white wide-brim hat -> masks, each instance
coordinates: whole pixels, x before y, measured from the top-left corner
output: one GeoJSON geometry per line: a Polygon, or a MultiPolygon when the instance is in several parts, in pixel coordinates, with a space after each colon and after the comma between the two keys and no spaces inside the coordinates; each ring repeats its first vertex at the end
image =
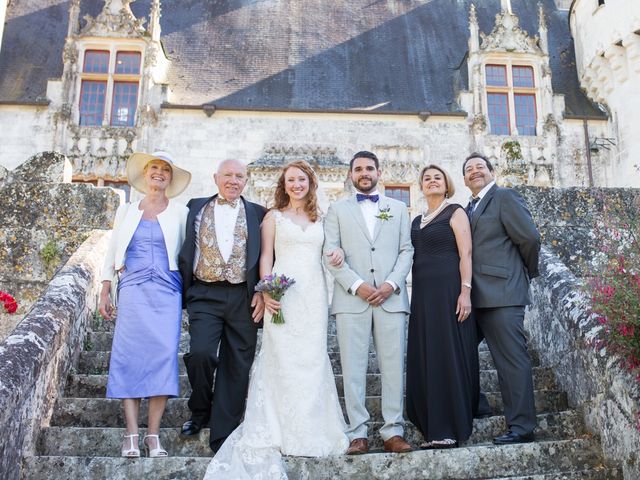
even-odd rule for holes
{"type": "Polygon", "coordinates": [[[172,180],[165,192],[167,197],[171,198],[177,196],[185,190],[189,184],[191,179],[191,173],[177,166],[169,153],[162,151],[157,151],[151,154],[139,152],[133,153],[128,159],[126,165],[126,172],[128,183],[139,192],[147,194],[147,186],[144,177],[144,168],[150,161],[159,160],[166,162],[172,167],[172,180]]]}

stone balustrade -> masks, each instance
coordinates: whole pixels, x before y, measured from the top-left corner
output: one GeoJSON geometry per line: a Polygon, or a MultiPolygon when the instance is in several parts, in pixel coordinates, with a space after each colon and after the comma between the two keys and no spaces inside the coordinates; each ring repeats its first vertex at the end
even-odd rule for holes
{"type": "Polygon", "coordinates": [[[102,260],[106,252],[109,236],[106,231],[94,231],[55,276],[30,311],[9,337],[0,344],[0,430],[3,434],[0,438],[0,470],[3,479],[11,480],[18,479],[22,456],[35,452],[35,443],[41,427],[47,424],[55,401],[60,394],[70,369],[82,348],[87,324],[94,316],[97,306],[97,298],[102,260]]]}

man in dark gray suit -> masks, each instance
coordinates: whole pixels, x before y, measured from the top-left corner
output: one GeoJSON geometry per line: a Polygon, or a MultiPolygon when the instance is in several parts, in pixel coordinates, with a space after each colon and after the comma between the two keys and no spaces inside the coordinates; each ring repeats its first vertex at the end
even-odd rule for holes
{"type": "Polygon", "coordinates": [[[540,235],[521,196],[512,189],[499,187],[495,184],[492,164],[484,156],[475,153],[467,157],[463,165],[464,183],[472,191],[472,198],[467,207],[467,212],[470,218],[473,243],[473,275],[471,299],[479,328],[486,340],[497,370],[508,431],[492,441],[497,445],[529,442],[533,441],[536,424],[531,363],[527,350],[524,329],[525,305],[530,304],[529,280],[539,275],[538,262],[540,246],[540,235]]]}

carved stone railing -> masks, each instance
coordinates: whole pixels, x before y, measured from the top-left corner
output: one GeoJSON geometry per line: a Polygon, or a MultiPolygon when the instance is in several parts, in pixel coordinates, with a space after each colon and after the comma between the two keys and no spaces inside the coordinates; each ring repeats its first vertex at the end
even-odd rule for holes
{"type": "Polygon", "coordinates": [[[138,136],[138,129],[134,128],[112,127],[86,127],[69,125],[70,145],[67,156],[73,162],[73,177],[75,181],[122,181],[126,180],[125,166],[127,158],[133,153],[135,142],[138,136]]]}
{"type": "Polygon", "coordinates": [[[304,160],[311,164],[315,171],[322,187],[319,195],[321,204],[332,202],[344,196],[350,185],[346,182],[348,169],[348,165],[342,162],[336,154],[337,150],[332,147],[313,145],[287,145],[276,144],[268,146],[258,160],[248,165],[250,180],[247,190],[247,195],[258,203],[269,206],[272,204],[274,190],[283,166],[293,161],[304,160]]]}

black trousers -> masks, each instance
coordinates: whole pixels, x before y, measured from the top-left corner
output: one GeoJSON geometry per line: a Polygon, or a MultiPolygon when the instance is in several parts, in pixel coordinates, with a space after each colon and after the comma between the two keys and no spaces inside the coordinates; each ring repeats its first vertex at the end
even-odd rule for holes
{"type": "Polygon", "coordinates": [[[524,306],[512,306],[495,308],[475,308],[474,312],[478,325],[485,337],[497,371],[504,408],[505,419],[509,429],[518,434],[526,434],[532,432],[537,424],[534,400],[531,359],[529,357],[524,329],[524,318],[525,310],[524,306]]]}
{"type": "Polygon", "coordinates": [[[250,303],[246,284],[233,285],[226,282],[206,283],[196,281],[186,292],[187,311],[189,316],[190,350],[184,357],[187,372],[192,391],[188,404],[192,414],[191,419],[201,425],[210,425],[210,447],[216,451],[227,437],[239,424],[244,412],[248,387],[250,369],[255,355],[257,332],[256,326],[252,321],[250,303]]]}

